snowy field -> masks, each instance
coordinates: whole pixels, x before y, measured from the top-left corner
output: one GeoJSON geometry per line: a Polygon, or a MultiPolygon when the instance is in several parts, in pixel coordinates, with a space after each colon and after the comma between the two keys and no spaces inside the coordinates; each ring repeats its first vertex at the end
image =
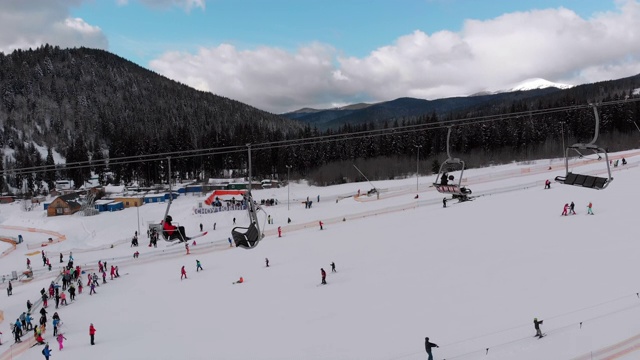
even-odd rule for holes
{"type": "MultiPolygon", "coordinates": [[[[23,284],[15,282],[12,297],[2,294],[0,305],[6,319],[0,325],[3,334],[0,359],[42,359],[40,345],[22,352],[12,344],[9,325],[25,308],[26,299],[36,300],[42,287],[46,287],[60,270],[59,253],[73,251],[76,264],[95,269],[99,259],[120,267],[121,277],[97,288],[97,294],[89,297],[87,288],[70,306],[58,308],[67,342],[60,353],[50,330],[45,335],[53,349],[53,359],[364,359],[368,360],[425,359],[424,336],[441,346],[433,351],[436,359],[583,359],[639,359],[640,351],[626,351],[622,342],[640,334],[640,292],[637,232],[634,228],[637,186],[640,181],[640,157],[636,151],[612,155],[627,157],[628,165],[614,169],[614,182],[603,192],[552,183],[552,190],[543,190],[543,181],[564,173],[562,160],[501,166],[464,171],[465,183],[479,196],[473,201],[442,208],[442,196],[429,187],[435,176],[419,178],[419,199],[415,199],[417,178],[373,183],[381,192],[381,198],[351,195],[368,192],[372,185],[360,183],[320,188],[297,183],[285,188],[254,191],[255,200],[277,198],[279,205],[264,208],[274,219],[274,225],[265,225],[266,238],[253,250],[229,248],[228,241],[234,216],[240,226],[249,220],[243,211],[194,216],[193,210],[206,196],[184,196],[174,201],[169,214],[193,236],[202,224],[206,232],[186,256],[184,247],[160,242],[157,249],[147,247],[148,241],[143,235],[138,248],[130,248],[129,241],[138,227],[145,233],[147,222],[161,220],[167,204],[154,204],[91,217],[73,216],[48,218],[42,208],[27,212],[18,204],[0,204],[0,236],[23,236],[26,242],[0,260],[0,274],[25,270],[28,255],[35,268],[35,280],[23,284]],[[37,246],[51,236],[41,231],[62,233],[67,240],[45,247],[55,268],[49,273],[42,265],[37,246]],[[534,316],[544,320],[542,329],[548,335],[538,341],[532,323],[534,316]],[[577,216],[559,216],[565,203],[576,202],[577,216]],[[88,327],[92,322],[97,330],[95,347],[89,344],[88,327]],[[328,271],[327,286],[320,286],[320,267],[328,271]],[[586,216],[586,204],[593,202],[595,216],[586,216]],[[187,267],[188,280],[180,280],[180,267],[187,267]],[[302,203],[307,197],[315,202],[309,210],[302,203]],[[205,271],[196,272],[196,258],[201,261],[205,271]],[[614,355],[599,352],[613,344],[614,355]],[[330,273],[330,262],[337,264],[337,273],[330,273]],[[282,226],[283,238],[277,238],[276,227],[282,226]],[[246,280],[244,284],[231,284],[241,276],[246,280]],[[131,257],[135,250],[141,251],[139,260],[131,257]],[[268,256],[271,267],[264,267],[268,256]],[[320,232],[319,221],[326,223],[320,232]]],[[[583,166],[571,163],[579,173],[598,173],[606,169],[602,161],[583,166]]],[[[9,248],[0,242],[0,252],[9,248]]]]}

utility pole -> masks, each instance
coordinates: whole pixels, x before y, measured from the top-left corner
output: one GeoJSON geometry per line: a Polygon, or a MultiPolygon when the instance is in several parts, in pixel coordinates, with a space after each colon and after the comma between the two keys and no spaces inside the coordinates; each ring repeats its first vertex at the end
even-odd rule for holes
{"type": "Polygon", "coordinates": [[[290,165],[285,165],[288,171],[287,172],[287,186],[288,194],[287,209],[289,212],[290,208],[290,169],[293,167],[290,165]]]}
{"type": "Polygon", "coordinates": [[[416,181],[416,191],[419,191],[419,152],[422,145],[414,145],[417,149],[417,162],[416,181]]]}

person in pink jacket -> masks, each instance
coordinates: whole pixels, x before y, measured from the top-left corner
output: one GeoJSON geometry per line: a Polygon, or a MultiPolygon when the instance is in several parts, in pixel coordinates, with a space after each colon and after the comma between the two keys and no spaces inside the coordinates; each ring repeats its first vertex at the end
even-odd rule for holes
{"type": "Polygon", "coordinates": [[[60,351],[64,348],[63,343],[64,339],[65,341],[66,339],[61,332],[60,334],[58,334],[56,338],[58,342],[59,346],[59,351],[60,351]]]}
{"type": "Polygon", "coordinates": [[[563,216],[567,216],[568,215],[569,205],[567,202],[564,206],[563,211],[561,215],[563,216]]]}

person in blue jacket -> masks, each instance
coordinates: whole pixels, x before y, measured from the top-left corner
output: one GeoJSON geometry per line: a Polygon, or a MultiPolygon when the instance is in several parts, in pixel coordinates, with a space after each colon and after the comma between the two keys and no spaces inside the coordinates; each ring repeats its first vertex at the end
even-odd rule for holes
{"type": "Polygon", "coordinates": [[[46,343],[46,344],[43,350],[42,349],[42,354],[43,354],[46,360],[50,360],[49,359],[51,355],[51,350],[48,343],[46,343]]]}

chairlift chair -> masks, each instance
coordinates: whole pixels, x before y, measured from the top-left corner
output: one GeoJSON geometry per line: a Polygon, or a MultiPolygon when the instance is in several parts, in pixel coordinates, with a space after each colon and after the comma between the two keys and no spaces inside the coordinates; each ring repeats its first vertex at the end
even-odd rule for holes
{"type": "Polygon", "coordinates": [[[234,227],[231,231],[236,247],[241,247],[247,249],[251,249],[257,246],[259,242],[264,236],[261,231],[258,221],[257,210],[250,191],[246,191],[248,192],[244,195],[247,202],[247,209],[250,219],[250,223],[248,227],[234,227]]]}
{"type": "Polygon", "coordinates": [[[440,166],[439,172],[433,185],[438,192],[445,194],[452,195],[452,199],[457,199],[461,202],[473,199],[469,196],[472,192],[470,189],[461,185],[462,180],[465,167],[465,162],[458,158],[452,158],[450,151],[450,137],[452,129],[449,126],[447,136],[447,153],[448,157],[440,166]],[[449,181],[454,181],[453,176],[446,176],[450,168],[460,168],[460,174],[456,183],[449,184],[449,181]]]}
{"type": "Polygon", "coordinates": [[[605,149],[595,144],[599,135],[599,117],[596,105],[592,105],[593,107],[595,119],[595,133],[593,139],[588,143],[576,143],[566,148],[565,153],[565,176],[557,176],[554,181],[567,185],[572,185],[599,190],[605,189],[613,180],[609,163],[608,154],[605,149]],[[607,177],[601,177],[574,173],[569,170],[569,155],[570,151],[575,151],[581,159],[584,156],[582,151],[592,151],[601,161],[603,153],[607,171],[607,177]]]}

